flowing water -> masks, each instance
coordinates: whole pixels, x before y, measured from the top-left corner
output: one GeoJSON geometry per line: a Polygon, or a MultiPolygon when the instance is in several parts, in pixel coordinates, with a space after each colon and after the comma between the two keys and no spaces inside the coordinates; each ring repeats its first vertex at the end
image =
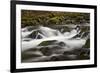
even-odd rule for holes
{"type": "Polygon", "coordinates": [[[82,60],[89,59],[90,57],[90,49],[89,51],[90,47],[90,40],[89,33],[90,35],[89,29],[90,31],[89,27],[90,28],[89,26],[83,26],[71,25],[65,26],[67,25],[57,26],[57,25],[53,27],[47,26],[28,26],[21,29],[22,31],[22,51],[21,56],[22,62],[39,62],[52,61],[56,61],[73,60],[82,60]]]}

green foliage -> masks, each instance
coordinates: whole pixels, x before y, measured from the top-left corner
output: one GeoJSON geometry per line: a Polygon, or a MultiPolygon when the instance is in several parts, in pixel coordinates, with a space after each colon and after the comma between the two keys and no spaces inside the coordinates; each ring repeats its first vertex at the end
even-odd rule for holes
{"type": "Polygon", "coordinates": [[[51,12],[47,11],[41,11],[27,10],[22,10],[21,13],[21,21],[22,27],[29,26],[45,25],[44,26],[52,25],[50,26],[55,25],[61,25],[73,23],[74,24],[85,23],[89,23],[90,19],[90,14],[88,13],[82,13],[68,12],[57,12],[49,11],[51,12]]]}

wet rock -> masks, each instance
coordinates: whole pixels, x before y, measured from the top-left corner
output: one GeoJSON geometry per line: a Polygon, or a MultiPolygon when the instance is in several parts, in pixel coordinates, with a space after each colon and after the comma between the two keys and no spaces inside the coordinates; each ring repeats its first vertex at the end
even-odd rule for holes
{"type": "Polygon", "coordinates": [[[51,40],[53,41],[44,41],[37,46],[42,46],[53,45],[55,44],[56,40],[51,40]]]}
{"type": "Polygon", "coordinates": [[[60,55],[56,56],[52,56],[50,60],[53,61],[59,61],[70,60],[70,58],[64,55],[60,55]]]}
{"type": "Polygon", "coordinates": [[[42,39],[42,36],[39,35],[35,38],[38,39],[42,39]]]}
{"type": "Polygon", "coordinates": [[[89,38],[84,46],[84,48],[90,48],[90,40],[89,38]]]}
{"type": "Polygon", "coordinates": [[[32,58],[35,59],[33,58],[41,57],[41,55],[40,54],[32,53],[30,54],[23,52],[21,56],[22,61],[27,60],[32,58]]]}
{"type": "Polygon", "coordinates": [[[64,47],[62,46],[66,46],[67,45],[63,42],[59,42],[58,45],[64,47]]]}
{"type": "Polygon", "coordinates": [[[69,55],[74,53],[72,52],[66,51],[62,54],[65,55],[69,55]]]}
{"type": "Polygon", "coordinates": [[[52,51],[52,54],[62,54],[63,52],[63,48],[60,46],[55,45],[51,45],[51,47],[47,47],[52,51]]]}
{"type": "Polygon", "coordinates": [[[34,39],[35,39],[38,33],[38,31],[35,31],[31,33],[28,37],[34,39]]]}
{"type": "Polygon", "coordinates": [[[86,48],[82,49],[80,54],[79,57],[81,59],[90,59],[90,50],[88,49],[84,49],[86,48]]]}
{"type": "Polygon", "coordinates": [[[47,47],[44,47],[39,50],[41,51],[43,55],[48,56],[52,55],[52,50],[51,49],[47,47]]]}
{"type": "Polygon", "coordinates": [[[49,59],[52,61],[59,61],[59,57],[55,56],[53,56],[49,59]]]}
{"type": "Polygon", "coordinates": [[[76,59],[76,60],[89,59],[90,57],[90,53],[89,49],[84,49],[86,48],[82,49],[76,50],[78,49],[76,49],[72,51],[66,51],[62,54],[67,57],[71,60],[76,59]]]}

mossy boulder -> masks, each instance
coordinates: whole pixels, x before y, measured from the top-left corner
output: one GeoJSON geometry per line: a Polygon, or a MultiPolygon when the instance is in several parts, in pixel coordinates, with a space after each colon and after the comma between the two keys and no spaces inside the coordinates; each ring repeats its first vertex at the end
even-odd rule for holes
{"type": "Polygon", "coordinates": [[[22,26],[21,24],[22,27],[29,26],[34,26],[41,25],[46,26],[50,25],[51,26],[55,24],[56,25],[61,25],[64,24],[62,25],[73,23],[71,24],[85,23],[89,23],[90,21],[90,14],[88,13],[83,13],[69,12],[64,12],[50,11],[41,11],[27,10],[22,10],[21,13],[21,22],[22,26]]]}
{"type": "Polygon", "coordinates": [[[37,46],[43,46],[54,45],[54,44],[56,41],[57,40],[54,40],[50,41],[44,41],[37,46]]]}

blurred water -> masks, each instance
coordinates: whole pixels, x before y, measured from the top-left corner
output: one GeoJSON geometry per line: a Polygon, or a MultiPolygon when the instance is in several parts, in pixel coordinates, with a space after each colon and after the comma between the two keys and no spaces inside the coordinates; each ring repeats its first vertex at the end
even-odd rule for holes
{"type": "Polygon", "coordinates": [[[63,26],[65,25],[61,26],[57,26],[57,24],[55,27],[43,26],[38,26],[36,27],[32,26],[28,26],[24,28],[22,28],[22,54],[21,52],[22,56],[22,62],[38,62],[51,61],[55,61],[72,60],[81,60],[88,59],[90,58],[89,53],[90,52],[89,49],[90,47],[89,46],[90,42],[89,37],[90,39],[89,34],[90,34],[89,31],[89,26],[82,26],[78,25],[80,26],[75,25],[63,26]]]}

